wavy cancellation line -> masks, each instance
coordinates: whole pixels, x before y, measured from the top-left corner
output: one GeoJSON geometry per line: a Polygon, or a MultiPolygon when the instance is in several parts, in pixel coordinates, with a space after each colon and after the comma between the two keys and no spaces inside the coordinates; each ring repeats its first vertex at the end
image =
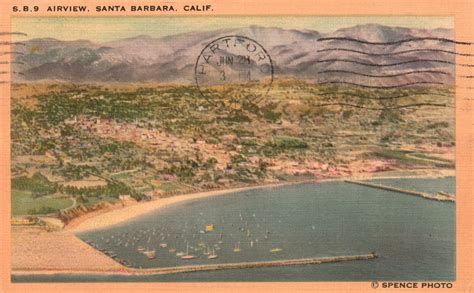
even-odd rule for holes
{"type": "Polygon", "coordinates": [[[392,56],[399,55],[416,52],[437,52],[444,53],[461,56],[470,57],[474,56],[474,54],[464,53],[460,53],[453,51],[446,50],[440,49],[429,48],[423,49],[414,49],[395,52],[385,53],[373,53],[361,51],[353,49],[343,48],[327,48],[325,49],[321,49],[316,51],[316,52],[341,51],[356,53],[371,56],[392,56]]]}
{"type": "Polygon", "coordinates": [[[451,97],[455,96],[453,94],[431,93],[415,93],[417,94],[412,93],[393,96],[385,96],[371,97],[355,93],[347,92],[325,92],[317,94],[321,96],[336,95],[340,95],[356,97],[361,99],[382,100],[399,99],[408,97],[419,96],[434,96],[447,97],[451,97]]]}
{"type": "Polygon", "coordinates": [[[22,42],[14,42],[2,41],[4,42],[0,42],[0,45],[19,45],[26,46],[26,44],[22,42]]]}
{"type": "Polygon", "coordinates": [[[24,64],[23,62],[15,61],[10,62],[8,61],[0,61],[0,65],[15,64],[22,64],[20,65],[24,64]]]}
{"type": "MultiPolygon", "coordinates": [[[[325,70],[323,71],[319,71],[318,74],[337,73],[344,73],[357,75],[366,77],[375,78],[389,78],[408,75],[415,74],[424,73],[428,73],[446,75],[450,75],[450,73],[444,71],[434,70],[421,70],[404,72],[393,74],[380,75],[376,75],[366,74],[358,72],[346,70],[325,70]]],[[[465,78],[474,78],[474,76],[468,75],[456,75],[456,77],[465,78]]]]}
{"type": "Polygon", "coordinates": [[[424,73],[440,74],[445,75],[450,75],[450,73],[444,71],[434,70],[420,70],[404,72],[394,74],[378,75],[365,74],[365,73],[358,72],[346,70],[322,70],[324,71],[319,71],[318,74],[337,73],[346,73],[351,74],[368,77],[381,78],[388,78],[402,76],[415,74],[424,73]]]}
{"type": "Polygon", "coordinates": [[[323,103],[325,104],[321,104],[311,105],[314,107],[336,106],[343,106],[359,108],[363,109],[379,111],[388,110],[392,110],[404,108],[417,107],[427,106],[438,107],[450,107],[452,108],[453,106],[447,104],[425,103],[421,103],[402,105],[397,106],[393,107],[384,107],[380,108],[374,107],[367,107],[355,104],[345,103],[323,103]]]}
{"type": "Polygon", "coordinates": [[[397,66],[406,64],[424,62],[432,62],[448,64],[454,65],[462,67],[474,67],[474,64],[462,64],[444,60],[432,59],[421,59],[404,61],[395,63],[385,64],[380,64],[368,62],[357,61],[357,60],[344,59],[332,58],[334,59],[329,59],[319,60],[315,63],[340,62],[353,63],[362,65],[366,66],[385,67],[397,66]]]}
{"type": "Polygon", "coordinates": [[[416,85],[426,84],[427,85],[446,85],[446,83],[440,82],[430,82],[426,81],[412,82],[403,84],[386,86],[382,86],[368,85],[355,83],[351,82],[341,81],[323,81],[325,82],[321,82],[317,83],[320,85],[331,84],[339,84],[348,85],[366,88],[381,89],[392,89],[406,87],[416,85]]]}
{"type": "Polygon", "coordinates": [[[0,36],[5,35],[16,35],[27,36],[27,34],[22,32],[0,32],[0,36]]]}
{"type": "Polygon", "coordinates": [[[0,71],[0,75],[3,74],[9,74],[7,73],[15,74],[24,75],[24,74],[23,72],[11,71],[12,72],[6,71],[0,71]]]}
{"type": "Polygon", "coordinates": [[[324,38],[319,38],[317,41],[319,42],[337,40],[344,41],[355,42],[363,44],[376,45],[393,45],[405,43],[410,42],[415,42],[429,40],[437,41],[442,42],[451,43],[459,45],[470,45],[474,44],[474,43],[470,42],[462,41],[457,41],[450,39],[446,38],[428,37],[419,37],[406,39],[402,40],[387,42],[373,42],[347,37],[326,37],[324,38]]]}
{"type": "Polygon", "coordinates": [[[4,52],[0,52],[0,56],[9,55],[23,55],[26,53],[15,51],[6,51],[4,52]]]}

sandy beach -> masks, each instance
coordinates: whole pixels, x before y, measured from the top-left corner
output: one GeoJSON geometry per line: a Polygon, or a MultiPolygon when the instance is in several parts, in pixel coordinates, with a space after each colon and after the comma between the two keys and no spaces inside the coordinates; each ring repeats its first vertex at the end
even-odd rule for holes
{"type": "Polygon", "coordinates": [[[101,211],[75,219],[65,227],[65,230],[75,233],[79,233],[108,227],[125,222],[129,220],[152,211],[185,201],[194,200],[223,195],[244,191],[265,188],[271,188],[297,184],[308,183],[314,181],[287,182],[283,183],[237,188],[223,190],[207,191],[183,195],[174,196],[166,198],[159,198],[143,203],[137,203],[130,205],[116,208],[102,212],[101,211]]]}
{"type": "MultiPolygon", "coordinates": [[[[209,197],[224,195],[237,192],[265,188],[272,188],[296,184],[316,182],[312,180],[307,181],[288,182],[273,184],[227,189],[223,190],[207,191],[183,195],[174,196],[167,198],[160,198],[152,200],[148,202],[134,204],[122,207],[117,207],[110,210],[98,211],[75,219],[64,228],[74,233],[84,232],[108,227],[125,222],[129,220],[152,211],[185,201],[201,199],[209,197]]],[[[408,178],[420,178],[437,177],[454,176],[454,170],[419,170],[409,174],[405,174],[402,176],[399,174],[391,174],[390,172],[378,173],[373,173],[355,174],[354,176],[329,179],[318,180],[318,182],[322,182],[348,180],[367,180],[375,178],[379,179],[408,178]]]]}
{"type": "Polygon", "coordinates": [[[123,270],[125,267],[104,254],[83,242],[72,233],[64,231],[48,232],[40,227],[12,227],[12,256],[12,271],[35,271],[52,270],[61,271],[65,270],[90,271],[114,271],[123,270]]]}
{"type": "MultiPolygon", "coordinates": [[[[176,204],[183,202],[230,194],[237,192],[266,188],[275,188],[290,185],[315,182],[311,180],[309,181],[289,182],[256,186],[201,192],[175,196],[167,198],[158,198],[147,202],[131,203],[121,206],[116,206],[90,213],[73,220],[61,230],[53,232],[49,232],[39,227],[16,226],[12,227],[12,242],[17,244],[12,246],[12,269],[14,274],[48,274],[63,273],[130,274],[124,271],[125,267],[115,261],[99,251],[94,249],[79,239],[75,234],[104,228],[123,223],[144,214],[176,204]],[[70,255],[64,259],[64,254],[70,255]]],[[[418,170],[403,174],[388,172],[384,174],[354,174],[350,177],[325,179],[316,182],[340,181],[349,179],[354,180],[367,180],[375,178],[432,178],[450,176],[455,176],[454,171],[448,170],[418,170]]]]}

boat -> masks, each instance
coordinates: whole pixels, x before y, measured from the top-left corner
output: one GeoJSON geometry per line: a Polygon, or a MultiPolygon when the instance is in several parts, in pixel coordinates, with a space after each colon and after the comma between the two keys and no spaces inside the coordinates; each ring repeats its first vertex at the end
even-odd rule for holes
{"type": "Polygon", "coordinates": [[[183,252],[178,252],[177,251],[176,256],[180,257],[185,255],[185,253],[183,252]]]}
{"type": "Polygon", "coordinates": [[[172,248],[170,249],[169,250],[170,253],[175,253],[176,251],[176,249],[174,248],[172,248]]]}
{"type": "Polygon", "coordinates": [[[280,252],[283,250],[280,248],[274,248],[270,250],[271,253],[275,253],[280,252]]]}
{"type": "Polygon", "coordinates": [[[213,224],[207,224],[205,228],[206,233],[207,232],[211,232],[214,231],[215,228],[213,224]]]}
{"type": "Polygon", "coordinates": [[[166,248],[167,246],[167,244],[165,243],[161,243],[159,246],[162,248],[166,248]]]}
{"type": "Polygon", "coordinates": [[[148,251],[144,251],[143,254],[148,257],[149,260],[154,259],[156,258],[156,254],[155,250],[146,250],[148,251]]]}
{"type": "Polygon", "coordinates": [[[439,191],[438,194],[441,195],[450,197],[454,197],[454,195],[444,191],[439,191]]]}
{"type": "Polygon", "coordinates": [[[253,247],[254,242],[252,241],[250,241],[250,247],[253,247]]]}
{"type": "Polygon", "coordinates": [[[233,252],[236,252],[237,253],[241,251],[240,246],[240,241],[235,247],[233,250],[233,252]]]}
{"type": "Polygon", "coordinates": [[[186,254],[181,257],[182,260],[189,260],[198,258],[197,256],[193,255],[189,255],[189,245],[187,245],[186,254]]]}
{"type": "Polygon", "coordinates": [[[139,252],[144,252],[145,250],[145,248],[143,247],[138,247],[137,250],[139,252]]]}
{"type": "Polygon", "coordinates": [[[209,256],[207,255],[211,255],[211,252],[209,248],[207,248],[203,253],[203,254],[209,256]]]}
{"type": "Polygon", "coordinates": [[[218,258],[218,256],[215,252],[213,248],[212,254],[208,255],[208,259],[214,259],[218,258]]]}

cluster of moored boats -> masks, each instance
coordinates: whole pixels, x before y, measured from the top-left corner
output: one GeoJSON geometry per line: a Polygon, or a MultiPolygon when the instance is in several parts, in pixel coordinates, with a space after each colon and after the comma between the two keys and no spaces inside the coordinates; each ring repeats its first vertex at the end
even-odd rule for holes
{"type": "Polygon", "coordinates": [[[86,240],[84,241],[92,247],[100,251],[111,258],[125,266],[130,266],[130,265],[126,260],[119,258],[117,254],[114,252],[108,249],[103,248],[98,245],[94,242],[89,240],[86,240]]]}
{"type": "MultiPolygon", "coordinates": [[[[176,249],[172,248],[168,250],[171,253],[175,253],[177,257],[179,257],[184,260],[189,260],[199,258],[199,256],[191,254],[190,254],[189,250],[190,248],[189,243],[187,243],[186,252],[186,253],[179,251],[181,252],[176,252],[176,249]]],[[[137,251],[141,253],[147,257],[151,260],[156,258],[156,251],[154,250],[146,249],[143,247],[139,247],[138,246],[137,251]]],[[[218,258],[218,256],[215,251],[215,250],[214,246],[212,249],[208,247],[204,250],[203,255],[208,257],[206,258],[210,259],[214,259],[218,258]]],[[[166,248],[166,245],[160,245],[161,248],[166,248]]],[[[193,248],[195,247],[190,247],[193,248]]]]}
{"type": "MultiPolygon", "coordinates": [[[[176,231],[169,229],[164,226],[148,227],[136,230],[132,232],[126,232],[110,235],[102,235],[97,239],[99,243],[105,243],[108,249],[102,249],[95,243],[91,241],[86,241],[87,243],[123,264],[127,266],[127,262],[117,257],[113,247],[128,248],[136,251],[150,260],[156,260],[158,251],[166,251],[182,260],[191,260],[199,258],[206,258],[210,260],[219,258],[218,251],[220,251],[225,239],[239,239],[232,247],[233,253],[239,253],[242,251],[241,242],[248,243],[246,247],[251,249],[259,244],[259,239],[253,236],[248,221],[244,219],[241,213],[239,213],[240,222],[232,223],[231,227],[237,228],[237,231],[228,231],[228,237],[224,237],[224,230],[216,231],[215,224],[206,224],[202,225],[194,224],[190,228],[186,222],[182,231],[176,231]],[[186,251],[180,251],[172,246],[178,247],[180,242],[186,245],[186,251]],[[189,229],[195,233],[189,234],[189,229]],[[188,238],[192,236],[191,242],[188,238]]],[[[271,233],[267,230],[261,231],[261,227],[259,235],[263,236],[262,242],[268,240],[271,233]]],[[[275,247],[270,249],[270,253],[277,253],[282,251],[282,248],[275,247]]],[[[261,224],[256,224],[258,230],[261,224]]],[[[251,217],[255,217],[254,213],[251,217]]],[[[222,222],[224,225],[224,218],[222,222]]]]}

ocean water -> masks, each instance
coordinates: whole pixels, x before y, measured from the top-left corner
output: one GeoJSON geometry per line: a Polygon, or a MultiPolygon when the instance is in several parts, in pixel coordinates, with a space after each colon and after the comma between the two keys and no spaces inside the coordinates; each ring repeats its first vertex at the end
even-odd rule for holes
{"type": "Polygon", "coordinates": [[[397,187],[424,192],[435,194],[440,191],[446,192],[452,195],[455,195],[455,177],[449,176],[450,177],[436,178],[416,179],[408,178],[386,179],[380,179],[370,180],[370,182],[395,187],[397,187]]]}
{"type": "MultiPolygon", "coordinates": [[[[95,282],[119,281],[123,282],[186,281],[358,281],[385,280],[455,280],[455,204],[428,200],[413,196],[340,182],[326,182],[317,184],[302,184],[283,187],[259,189],[181,203],[147,214],[126,223],[102,230],[79,234],[78,237],[112,253],[132,267],[150,268],[213,263],[228,263],[359,254],[364,254],[375,251],[380,257],[372,260],[312,265],[217,271],[145,276],[91,276],[85,275],[13,276],[11,280],[19,282],[95,282]],[[150,260],[137,249],[156,250],[156,259],[150,260]],[[186,251],[190,254],[200,257],[193,260],[183,260],[175,254],[186,251]],[[202,253],[208,249],[217,254],[219,258],[210,260],[202,253]],[[214,224],[214,231],[204,233],[206,224],[214,224]],[[279,252],[270,252],[275,248],[281,248],[279,252]],[[233,251],[238,246],[241,252],[233,251]]],[[[435,179],[409,179],[389,181],[377,180],[378,183],[426,191],[443,191],[454,193],[454,177],[435,179]]]]}

